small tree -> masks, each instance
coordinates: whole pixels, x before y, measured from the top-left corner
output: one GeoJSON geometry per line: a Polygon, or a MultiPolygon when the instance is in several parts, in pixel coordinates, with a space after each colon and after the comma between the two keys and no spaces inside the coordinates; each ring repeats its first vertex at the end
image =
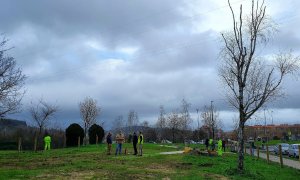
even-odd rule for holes
{"type": "Polygon", "coordinates": [[[298,69],[299,57],[295,57],[290,53],[277,55],[274,60],[267,61],[263,61],[263,58],[258,56],[256,52],[258,48],[264,48],[274,30],[272,23],[266,15],[266,7],[264,1],[252,0],[252,6],[250,15],[246,16],[243,16],[243,9],[241,4],[238,18],[237,19],[229,0],[228,3],[231,11],[233,23],[232,31],[222,34],[224,43],[221,52],[223,62],[219,72],[222,80],[225,85],[227,94],[226,95],[230,104],[239,111],[238,140],[239,144],[238,155],[238,171],[244,171],[244,127],[247,120],[265,104],[283,95],[280,87],[284,78],[287,75],[293,73],[298,69]]]}
{"type": "Polygon", "coordinates": [[[84,136],[84,131],[82,127],[79,124],[75,123],[74,123],[72,124],[67,128],[65,132],[66,134],[66,144],[68,147],[77,146],[78,144],[78,137],[80,137],[80,142],[82,145],[84,136]]]}
{"type": "MultiPolygon", "coordinates": [[[[221,123],[219,119],[219,113],[213,105],[209,106],[211,107],[206,106],[205,105],[201,114],[203,124],[207,129],[209,131],[208,135],[211,136],[212,139],[215,139],[215,134],[218,128],[220,128],[220,125],[221,123]]],[[[210,138],[209,136],[208,138],[210,138]]]]}
{"type": "Polygon", "coordinates": [[[6,44],[8,40],[4,37],[0,42],[0,117],[2,117],[6,115],[6,114],[10,114],[14,113],[18,111],[21,100],[25,92],[21,90],[24,84],[26,77],[22,74],[22,70],[21,69],[17,67],[16,62],[13,57],[7,55],[9,48],[6,48],[6,44]]]}
{"type": "Polygon", "coordinates": [[[84,137],[85,143],[86,145],[89,141],[88,140],[88,129],[89,129],[91,125],[96,123],[96,119],[99,113],[100,113],[100,109],[101,108],[97,107],[97,101],[89,97],[86,97],[84,101],[79,103],[80,110],[80,114],[82,119],[84,123],[84,132],[85,136],[84,137]]]}
{"type": "Polygon", "coordinates": [[[58,110],[58,107],[54,105],[51,105],[47,103],[42,99],[40,99],[38,103],[35,104],[31,102],[31,107],[30,105],[29,111],[32,117],[34,122],[38,126],[39,132],[38,130],[37,138],[40,139],[41,137],[42,130],[44,129],[54,115],[58,110]]]}
{"type": "Polygon", "coordinates": [[[96,136],[98,136],[98,142],[102,142],[102,141],[104,137],[104,129],[100,126],[96,124],[93,124],[89,129],[88,131],[89,135],[89,143],[91,144],[95,144],[96,142],[96,136]]]}

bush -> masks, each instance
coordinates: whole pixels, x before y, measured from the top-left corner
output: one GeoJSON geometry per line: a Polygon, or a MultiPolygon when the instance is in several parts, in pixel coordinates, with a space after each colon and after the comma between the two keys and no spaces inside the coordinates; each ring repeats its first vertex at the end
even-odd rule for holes
{"type": "Polygon", "coordinates": [[[74,123],[72,124],[67,128],[65,134],[66,132],[66,144],[68,147],[73,146],[77,146],[78,144],[78,138],[80,135],[80,142],[82,145],[84,136],[84,131],[82,127],[78,124],[74,123]]]}
{"type": "Polygon", "coordinates": [[[104,129],[100,126],[96,124],[94,124],[89,128],[88,132],[89,138],[89,143],[92,144],[96,144],[96,134],[98,137],[98,142],[100,142],[101,143],[104,137],[104,129]]]}

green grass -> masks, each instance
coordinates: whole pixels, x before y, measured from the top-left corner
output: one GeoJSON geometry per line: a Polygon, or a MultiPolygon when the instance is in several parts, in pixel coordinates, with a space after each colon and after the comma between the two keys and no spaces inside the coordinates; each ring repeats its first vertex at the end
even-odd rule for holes
{"type": "MultiPolygon", "coordinates": [[[[32,152],[28,151],[20,153],[13,151],[0,151],[0,179],[161,179],[165,178],[174,179],[295,179],[300,176],[300,171],[288,167],[280,168],[280,165],[274,163],[268,164],[263,160],[258,160],[246,155],[245,162],[246,170],[244,174],[240,174],[235,171],[237,160],[236,154],[226,154],[222,157],[210,157],[185,154],[169,155],[160,155],[159,152],[174,151],[178,150],[177,148],[167,147],[163,147],[156,144],[144,144],[144,156],[123,155],[119,156],[111,155],[106,155],[106,146],[102,144],[97,146],[93,145],[84,147],[76,148],[57,149],[45,152],[32,152]]],[[[128,148],[129,152],[132,153],[132,148],[131,144],[125,144],[123,148],[128,148]]],[[[179,144],[180,148],[184,147],[179,144]]]]}

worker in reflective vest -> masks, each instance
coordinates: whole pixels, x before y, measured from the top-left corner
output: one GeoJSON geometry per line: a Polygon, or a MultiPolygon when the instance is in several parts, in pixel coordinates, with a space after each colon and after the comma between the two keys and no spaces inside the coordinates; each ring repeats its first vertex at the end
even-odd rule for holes
{"type": "Polygon", "coordinates": [[[140,153],[140,156],[144,155],[143,154],[143,146],[144,138],[142,133],[140,130],[139,134],[138,141],[140,153]]]}
{"type": "Polygon", "coordinates": [[[218,141],[218,155],[221,156],[222,156],[223,152],[222,147],[222,141],[220,138],[218,141]]]}
{"type": "Polygon", "coordinates": [[[47,133],[45,137],[44,136],[44,141],[45,145],[44,150],[50,150],[51,138],[47,133]]]}

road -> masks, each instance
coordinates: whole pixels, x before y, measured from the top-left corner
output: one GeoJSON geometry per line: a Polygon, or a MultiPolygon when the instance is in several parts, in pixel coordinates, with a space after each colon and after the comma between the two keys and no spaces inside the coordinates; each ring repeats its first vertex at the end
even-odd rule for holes
{"type": "MultiPolygon", "coordinates": [[[[298,169],[300,170],[300,164],[299,159],[297,160],[293,160],[285,158],[283,158],[283,165],[288,166],[293,168],[298,169]]],[[[279,156],[277,156],[269,154],[269,160],[275,162],[280,163],[280,159],[279,156]]],[[[267,159],[267,154],[262,152],[260,152],[259,155],[260,158],[267,159]]],[[[250,149],[247,149],[247,153],[250,154],[250,149]]],[[[255,149],[254,154],[256,157],[257,155],[257,153],[255,149]]]]}

